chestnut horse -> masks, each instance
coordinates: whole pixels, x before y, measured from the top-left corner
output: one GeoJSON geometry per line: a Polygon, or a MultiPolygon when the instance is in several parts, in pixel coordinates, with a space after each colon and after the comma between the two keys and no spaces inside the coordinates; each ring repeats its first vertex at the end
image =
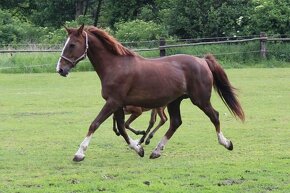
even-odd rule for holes
{"type": "MultiPolygon", "coordinates": [[[[124,125],[126,129],[127,129],[131,131],[136,135],[143,135],[139,142],[140,144],[144,142],[144,141],[151,129],[154,125],[156,121],[156,119],[157,113],[160,118],[160,122],[159,123],[152,132],[151,132],[146,140],[145,144],[148,145],[153,137],[156,131],[167,121],[167,117],[165,113],[164,114],[164,109],[167,107],[161,107],[152,109],[151,111],[151,115],[148,127],[146,130],[147,131],[140,131],[133,129],[135,128],[130,127],[130,124],[144,112],[147,111],[151,110],[150,109],[141,107],[132,106],[128,105],[123,108],[125,114],[130,114],[130,116],[124,125]]],[[[116,121],[114,117],[113,115],[113,130],[118,137],[120,134],[116,126],[116,121]]]]}
{"type": "Polygon", "coordinates": [[[105,120],[113,114],[116,119],[119,131],[128,145],[142,157],[144,156],[144,150],[139,141],[134,140],[127,135],[124,125],[124,114],[123,107],[129,105],[152,108],[167,106],[170,119],[170,125],[168,130],[157,146],[150,155],[150,159],[161,157],[161,152],[168,141],[182,123],[180,112],[180,104],[183,99],[188,98],[207,115],[215,127],[219,143],[229,150],[233,150],[233,143],[223,135],[220,127],[219,114],[212,106],[210,100],[213,86],[221,98],[232,114],[243,121],[245,117],[244,113],[235,93],[235,90],[229,81],[225,72],[221,66],[216,60],[213,55],[207,55],[203,58],[199,58],[194,56],[180,54],[154,59],[147,59],[122,46],[118,41],[104,31],[94,27],[89,27],[85,28],[82,24],[78,29],[67,29],[68,37],[63,49],[57,65],[56,70],[60,75],[66,77],[71,69],[75,67],[77,63],[87,56],[92,64],[101,81],[102,91],[102,97],[105,99],[106,103],[90,126],[87,134],[80,146],[74,157],[73,161],[82,161],[85,157],[85,152],[94,133],[105,120]]]}

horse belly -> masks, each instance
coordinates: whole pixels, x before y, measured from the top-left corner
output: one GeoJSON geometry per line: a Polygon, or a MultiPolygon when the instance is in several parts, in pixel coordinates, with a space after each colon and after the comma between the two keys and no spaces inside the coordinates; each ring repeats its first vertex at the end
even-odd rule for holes
{"type": "Polygon", "coordinates": [[[183,76],[170,77],[166,76],[164,77],[158,76],[147,78],[146,81],[135,82],[136,85],[131,89],[126,98],[126,104],[132,104],[130,105],[140,106],[148,108],[154,108],[164,106],[183,95],[186,94],[186,85],[183,76]]]}
{"type": "MultiPolygon", "coordinates": [[[[155,108],[162,107],[160,106],[165,106],[169,103],[175,99],[175,98],[161,97],[157,99],[158,98],[146,97],[147,98],[128,97],[125,103],[127,104],[125,105],[131,105],[138,106],[146,108],[150,108],[150,109],[155,108]]],[[[175,97],[177,98],[179,97],[175,97]]]]}

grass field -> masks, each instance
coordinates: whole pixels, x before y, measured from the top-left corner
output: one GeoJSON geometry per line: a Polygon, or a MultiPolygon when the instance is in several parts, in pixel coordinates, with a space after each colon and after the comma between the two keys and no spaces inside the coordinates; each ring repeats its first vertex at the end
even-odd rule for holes
{"type": "MultiPolygon", "coordinates": [[[[134,193],[155,192],[220,192],[224,193],[231,192],[290,192],[290,68],[274,69],[232,69],[226,70],[231,81],[239,90],[240,99],[246,114],[246,120],[244,124],[232,117],[222,102],[214,92],[212,102],[219,113],[224,135],[234,142],[234,151],[228,151],[218,144],[214,128],[206,116],[186,99],[182,104],[181,110],[183,121],[182,125],[167,145],[161,157],[152,161],[148,157],[167,129],[168,123],[158,132],[149,145],[144,147],[145,151],[145,157],[141,158],[126,146],[124,140],[113,133],[111,119],[106,120],[96,132],[87,151],[85,160],[79,164],[72,161],[73,156],[86,133],[89,125],[101,108],[104,102],[100,95],[101,91],[99,79],[94,72],[72,72],[68,78],[63,78],[56,74],[0,74],[0,193],[19,192],[33,193],[42,192],[56,193],[63,192],[71,193],[84,192],[130,192],[134,193]]],[[[146,128],[150,113],[146,113],[132,125],[138,128],[146,128]]],[[[136,138],[131,132],[130,137],[136,138]]]]}

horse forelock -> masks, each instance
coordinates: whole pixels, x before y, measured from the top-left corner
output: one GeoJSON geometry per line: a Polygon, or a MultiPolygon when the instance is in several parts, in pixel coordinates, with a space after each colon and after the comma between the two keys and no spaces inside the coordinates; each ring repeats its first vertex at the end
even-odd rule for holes
{"type": "Polygon", "coordinates": [[[103,30],[95,27],[93,26],[90,27],[87,27],[85,30],[93,34],[103,43],[106,48],[114,54],[116,55],[123,56],[134,56],[137,54],[125,47],[113,37],[103,30]]]}

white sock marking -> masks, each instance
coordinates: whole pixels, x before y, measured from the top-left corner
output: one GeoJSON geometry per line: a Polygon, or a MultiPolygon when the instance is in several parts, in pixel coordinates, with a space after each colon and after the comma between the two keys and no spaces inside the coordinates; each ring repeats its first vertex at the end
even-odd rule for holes
{"type": "Polygon", "coordinates": [[[161,152],[161,150],[163,150],[168,141],[167,137],[165,135],[161,140],[157,146],[154,151],[155,153],[160,154],[161,152]]]}
{"type": "Polygon", "coordinates": [[[91,135],[87,137],[86,137],[82,143],[81,143],[79,148],[75,155],[78,156],[83,157],[85,156],[84,153],[86,150],[89,144],[92,137],[92,135],[91,135]]]}
{"type": "Polygon", "coordinates": [[[219,133],[217,133],[217,135],[219,143],[227,148],[230,146],[230,141],[224,137],[223,133],[221,132],[219,133]]]}
{"type": "Polygon", "coordinates": [[[133,149],[138,153],[140,150],[141,146],[139,144],[139,140],[134,140],[129,137],[130,144],[129,145],[130,148],[133,149]]]}

